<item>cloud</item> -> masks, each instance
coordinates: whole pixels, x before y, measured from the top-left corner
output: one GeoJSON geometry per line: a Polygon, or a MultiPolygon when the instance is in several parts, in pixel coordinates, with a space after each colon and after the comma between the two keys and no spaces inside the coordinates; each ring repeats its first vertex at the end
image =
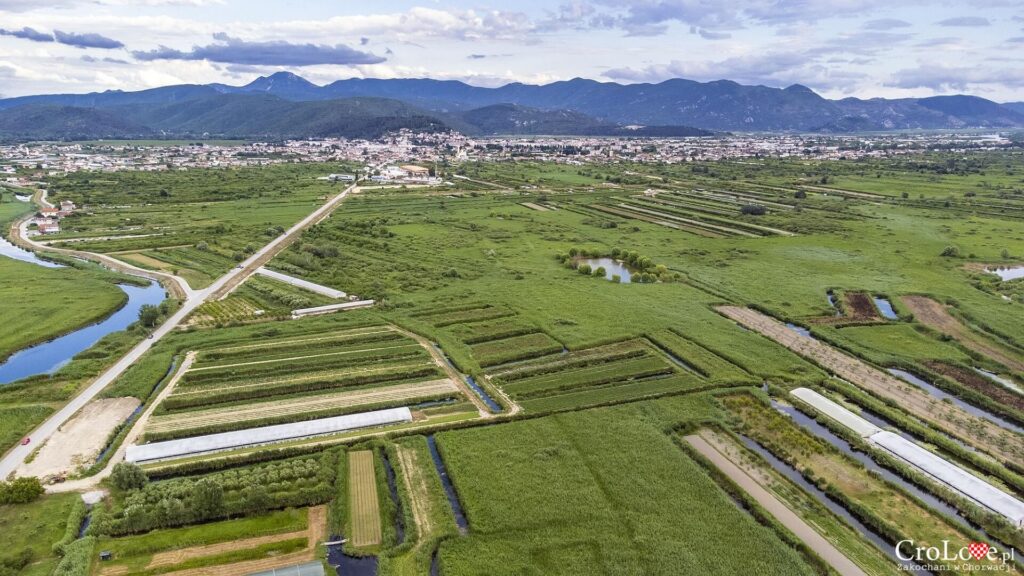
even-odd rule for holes
{"type": "Polygon", "coordinates": [[[98,58],[90,55],[82,55],[80,60],[89,63],[107,63],[124,65],[129,63],[128,61],[121,59],[106,57],[102,58],[98,58]]]}
{"type": "Polygon", "coordinates": [[[964,16],[962,17],[955,17],[939,21],[937,24],[941,26],[952,27],[981,27],[990,26],[991,22],[986,18],[982,17],[964,16]]]}
{"type": "Polygon", "coordinates": [[[632,82],[658,82],[673,78],[683,78],[705,81],[726,79],[745,84],[761,84],[773,86],[783,86],[795,83],[810,85],[820,89],[836,89],[849,92],[866,75],[856,71],[842,70],[836,67],[814,62],[812,55],[805,51],[791,51],[762,52],[732,57],[717,61],[687,61],[673,60],[667,64],[653,65],[641,68],[612,68],[602,75],[613,80],[632,82]]]}
{"type": "Polygon", "coordinates": [[[732,37],[732,35],[728,33],[720,32],[715,32],[711,31],[701,28],[698,33],[703,39],[710,40],[714,40],[727,39],[732,37]]]}
{"type": "Polygon", "coordinates": [[[897,28],[911,27],[910,23],[903,20],[890,18],[885,18],[883,19],[877,19],[868,21],[863,24],[862,28],[869,30],[889,30],[897,28]]]}
{"type": "Polygon", "coordinates": [[[14,37],[39,42],[54,42],[54,37],[50,33],[41,32],[29,27],[25,27],[20,30],[10,30],[0,29],[0,35],[14,37]]]}
{"type": "Polygon", "coordinates": [[[96,33],[68,33],[58,30],[54,30],[54,36],[57,42],[63,44],[81,48],[115,49],[124,47],[123,43],[96,33]]]}
{"type": "Polygon", "coordinates": [[[926,63],[917,67],[901,70],[893,74],[886,86],[911,89],[918,88],[926,88],[937,92],[966,91],[974,87],[990,86],[994,88],[1003,87],[1020,88],[1024,87],[1024,69],[1018,67],[999,69],[975,66],[949,67],[926,63]]]}
{"type": "Polygon", "coordinates": [[[174,49],[164,46],[148,51],[132,51],[133,57],[142,61],[165,60],[206,60],[212,62],[261,66],[307,66],[324,64],[351,65],[374,64],[384,62],[386,58],[357,50],[341,44],[336,45],[296,44],[285,41],[271,41],[253,42],[231,37],[224,33],[218,33],[213,36],[219,43],[202,46],[195,46],[187,52],[174,49]]]}
{"type": "Polygon", "coordinates": [[[1007,43],[1018,44],[1024,44],[1024,36],[1019,36],[1017,37],[1013,37],[1006,40],[1007,43]]]}
{"type": "Polygon", "coordinates": [[[361,37],[360,40],[360,44],[361,46],[365,46],[370,43],[370,39],[367,37],[361,37]]]}
{"type": "Polygon", "coordinates": [[[468,59],[475,60],[483,59],[487,58],[487,55],[483,54],[471,54],[467,56],[468,59]]]}

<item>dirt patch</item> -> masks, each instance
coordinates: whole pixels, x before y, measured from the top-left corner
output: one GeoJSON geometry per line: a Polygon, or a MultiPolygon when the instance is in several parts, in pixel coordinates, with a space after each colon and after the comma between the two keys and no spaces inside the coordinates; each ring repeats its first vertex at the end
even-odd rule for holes
{"type": "Polygon", "coordinates": [[[871,320],[875,321],[880,320],[877,310],[871,297],[865,293],[861,292],[846,292],[844,295],[846,306],[850,319],[860,321],[867,320],[871,320]]]}
{"type": "Polygon", "coordinates": [[[1009,390],[968,369],[938,361],[928,361],[924,363],[927,367],[936,372],[948,377],[997,401],[1018,410],[1024,411],[1024,397],[1009,390]]]}
{"type": "Polygon", "coordinates": [[[1020,359],[1019,354],[1002,346],[975,332],[951,315],[945,306],[929,298],[922,296],[904,296],[902,301],[914,315],[915,320],[956,339],[964,346],[988,357],[1015,371],[1024,372],[1024,360],[1020,359]]]}
{"type": "Polygon", "coordinates": [[[126,397],[124,398],[100,399],[91,401],[49,438],[32,461],[22,465],[16,473],[20,476],[36,476],[47,482],[59,481],[78,468],[92,463],[103,449],[107,439],[116,427],[127,419],[140,404],[138,399],[126,397]]]}

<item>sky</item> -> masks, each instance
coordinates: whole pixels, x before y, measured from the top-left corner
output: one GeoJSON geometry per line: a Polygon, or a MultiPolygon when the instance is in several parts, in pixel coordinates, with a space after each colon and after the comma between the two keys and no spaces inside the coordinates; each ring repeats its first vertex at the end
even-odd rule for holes
{"type": "Polygon", "coordinates": [[[1024,101],[1024,0],[751,0],[674,0],[464,1],[323,0],[276,2],[261,0],[0,0],[0,94],[6,97],[45,93],[81,93],[111,89],[136,90],[183,83],[245,84],[262,75],[287,69],[319,85],[350,77],[455,79],[483,87],[515,82],[538,84],[580,77],[623,83],[657,82],[676,77],[704,81],[723,79],[776,87],[800,83],[829,98],[913,97],[955,93],[973,94],[999,101],[1024,101]]]}

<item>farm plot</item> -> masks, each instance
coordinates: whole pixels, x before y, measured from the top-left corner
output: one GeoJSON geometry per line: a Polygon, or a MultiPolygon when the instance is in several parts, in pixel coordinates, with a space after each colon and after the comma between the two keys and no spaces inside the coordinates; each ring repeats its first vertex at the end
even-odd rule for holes
{"type": "Polygon", "coordinates": [[[988,420],[969,413],[955,405],[941,402],[920,388],[908,384],[857,359],[815,339],[799,335],[775,319],[750,309],[727,306],[717,308],[721,313],[749,328],[816,362],[829,371],[885,399],[895,402],[906,411],[938,428],[951,434],[988,453],[1001,461],[1024,467],[1024,438],[988,420]]]}
{"type": "Polygon", "coordinates": [[[448,329],[455,337],[467,345],[471,345],[489,341],[520,336],[537,332],[537,328],[514,317],[504,317],[499,319],[453,325],[448,329]]]}
{"type": "Polygon", "coordinates": [[[504,307],[487,304],[477,304],[464,307],[457,307],[417,314],[413,316],[438,328],[456,324],[501,318],[515,315],[512,310],[504,307]]]}
{"type": "Polygon", "coordinates": [[[901,300],[913,314],[916,320],[932,328],[955,338],[964,346],[978,353],[989,357],[994,360],[1015,371],[1024,372],[1024,361],[1021,354],[974,331],[956,318],[941,304],[929,298],[921,296],[906,296],[901,300]]]}
{"type": "Polygon", "coordinates": [[[660,394],[695,386],[701,381],[697,375],[682,373],[661,354],[640,339],[623,342],[529,361],[498,370],[489,377],[503,392],[527,409],[550,410],[625,400],[660,394]]]}
{"type": "MultiPolygon", "coordinates": [[[[189,319],[187,324],[196,326],[207,327],[251,320],[258,317],[268,318],[266,311],[253,301],[244,297],[232,296],[224,300],[206,302],[199,306],[189,319]]],[[[277,315],[268,317],[281,317],[277,315]]]]}
{"type": "Polygon", "coordinates": [[[433,401],[458,398],[460,389],[448,378],[436,380],[391,386],[374,387],[344,392],[301,397],[288,400],[275,399],[270,401],[212,409],[184,411],[156,416],[150,420],[145,436],[148,441],[164,440],[278,424],[433,401]]]}
{"type": "Polygon", "coordinates": [[[714,353],[693,341],[682,336],[670,329],[665,329],[652,333],[647,336],[655,345],[691,370],[714,382],[743,383],[752,383],[758,380],[741,368],[714,353]]]}
{"type": "Polygon", "coordinates": [[[444,540],[440,545],[439,564],[441,574],[588,574],[740,574],[751,573],[801,575],[814,573],[807,563],[771,529],[760,525],[720,490],[699,465],[685,455],[642,406],[628,406],[578,412],[438,434],[438,445],[471,525],[468,536],[444,540]],[[730,554],[708,553],[710,541],[730,554]],[[637,478],[659,478],[639,489],[637,478]]]}
{"type": "Polygon", "coordinates": [[[372,546],[380,544],[382,537],[381,517],[377,491],[377,485],[375,473],[375,458],[373,450],[363,450],[349,453],[349,507],[351,530],[350,536],[352,545],[357,547],[372,546]]]}
{"type": "Polygon", "coordinates": [[[459,401],[465,399],[456,384],[442,372],[438,362],[424,344],[390,326],[371,325],[326,332],[317,332],[248,344],[213,347],[197,351],[195,361],[172,392],[159,404],[145,430],[146,441],[164,440],[271,425],[435,401],[459,401]]]}
{"type": "Polygon", "coordinates": [[[471,346],[471,351],[473,355],[483,367],[493,366],[519,360],[535,358],[560,352],[564,346],[543,332],[536,332],[528,334],[484,342],[471,346]]]}

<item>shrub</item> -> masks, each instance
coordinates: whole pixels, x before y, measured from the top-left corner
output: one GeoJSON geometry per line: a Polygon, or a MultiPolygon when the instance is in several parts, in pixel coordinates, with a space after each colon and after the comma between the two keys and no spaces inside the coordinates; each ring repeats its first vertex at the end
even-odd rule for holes
{"type": "Polygon", "coordinates": [[[743,205],[740,210],[742,214],[747,215],[765,215],[767,211],[765,207],[761,205],[754,205],[743,205]]]}
{"type": "Polygon", "coordinates": [[[960,253],[958,248],[954,246],[947,246],[940,254],[940,256],[945,257],[950,257],[952,258],[959,257],[960,253]]]}
{"type": "Polygon", "coordinates": [[[10,482],[0,482],[0,505],[5,504],[23,504],[31,502],[39,498],[45,492],[38,478],[34,477],[19,477],[10,482]]]}
{"type": "Polygon", "coordinates": [[[127,462],[120,462],[114,466],[111,475],[111,480],[115,487],[123,491],[135,490],[143,488],[147,484],[148,479],[144,471],[138,465],[127,462]]]}

